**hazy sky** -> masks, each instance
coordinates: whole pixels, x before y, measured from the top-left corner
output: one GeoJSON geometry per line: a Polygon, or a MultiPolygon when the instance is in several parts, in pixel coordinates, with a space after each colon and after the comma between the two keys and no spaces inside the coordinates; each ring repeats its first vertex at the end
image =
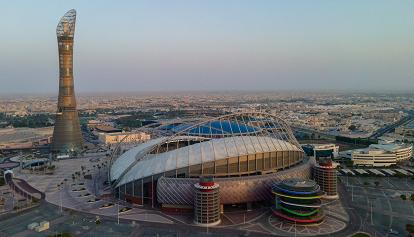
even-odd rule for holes
{"type": "Polygon", "coordinates": [[[58,93],[58,61],[55,29],[60,17],[69,9],[75,8],[78,14],[75,36],[74,71],[76,92],[176,90],[286,90],[297,89],[326,90],[330,89],[345,90],[414,90],[414,1],[386,0],[325,1],[227,0],[110,1],[97,0],[73,1],[42,0],[36,1],[0,0],[0,93],[58,93]]]}

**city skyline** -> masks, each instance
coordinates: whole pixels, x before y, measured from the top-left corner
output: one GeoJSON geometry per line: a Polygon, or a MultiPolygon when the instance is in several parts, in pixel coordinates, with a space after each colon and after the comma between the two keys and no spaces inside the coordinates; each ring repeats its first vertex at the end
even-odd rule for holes
{"type": "Polygon", "coordinates": [[[89,92],[196,91],[294,90],[377,91],[409,91],[414,89],[412,83],[414,52],[411,47],[414,37],[411,11],[414,4],[408,1],[397,2],[377,1],[373,4],[350,1],[343,3],[324,3],[320,1],[310,3],[262,2],[232,1],[224,3],[217,1],[198,4],[186,1],[171,3],[149,2],[114,4],[109,2],[91,3],[49,2],[46,6],[33,3],[4,3],[6,23],[0,25],[4,36],[0,48],[0,82],[4,85],[0,89],[1,94],[19,93],[40,94],[51,93],[56,94],[57,56],[53,29],[60,13],[72,8],[81,13],[80,24],[76,38],[74,74],[77,79],[75,90],[81,93],[89,92]],[[31,34],[31,41],[24,38],[26,34],[31,34]]]}

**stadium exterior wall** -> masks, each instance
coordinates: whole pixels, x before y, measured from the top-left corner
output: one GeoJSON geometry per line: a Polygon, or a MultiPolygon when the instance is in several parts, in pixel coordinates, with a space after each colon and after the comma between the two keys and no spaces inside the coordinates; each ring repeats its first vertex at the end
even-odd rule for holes
{"type": "MultiPolygon", "coordinates": [[[[271,188],[274,183],[287,179],[297,178],[304,179],[309,179],[311,176],[311,168],[315,163],[314,158],[306,159],[301,163],[288,169],[274,173],[262,175],[225,178],[216,178],[214,181],[220,185],[220,204],[232,204],[254,202],[264,201],[272,199],[271,188]]],[[[162,177],[158,179],[156,187],[157,202],[161,204],[169,204],[193,206],[194,192],[193,188],[195,183],[197,183],[199,179],[195,178],[172,178],[162,177]]]]}

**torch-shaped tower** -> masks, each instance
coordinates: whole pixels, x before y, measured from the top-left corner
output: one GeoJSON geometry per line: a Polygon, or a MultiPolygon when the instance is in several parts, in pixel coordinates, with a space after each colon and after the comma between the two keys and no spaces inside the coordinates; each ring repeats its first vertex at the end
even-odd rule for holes
{"type": "Polygon", "coordinates": [[[59,87],[58,106],[55,123],[53,134],[53,139],[51,149],[54,152],[67,152],[82,149],[82,139],[78,114],[76,108],[76,102],[74,90],[73,67],[73,50],[76,15],[76,11],[72,9],[65,14],[61,19],[57,27],[56,31],[58,43],[59,61],[59,87]]]}

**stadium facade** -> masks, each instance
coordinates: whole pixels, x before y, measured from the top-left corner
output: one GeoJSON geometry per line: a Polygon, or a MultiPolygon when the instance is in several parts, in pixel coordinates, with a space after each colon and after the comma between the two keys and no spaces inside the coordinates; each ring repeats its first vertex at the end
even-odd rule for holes
{"type": "Polygon", "coordinates": [[[76,11],[72,9],[63,16],[57,26],[56,32],[57,36],[59,56],[59,86],[58,107],[56,115],[51,148],[52,151],[58,153],[66,153],[77,150],[82,148],[82,140],[79,117],[76,107],[76,102],[74,89],[73,66],[73,51],[76,16],[76,11]]]}
{"type": "Polygon", "coordinates": [[[119,155],[114,155],[112,159],[109,174],[111,185],[116,196],[121,199],[132,203],[156,205],[164,209],[182,209],[194,207],[194,187],[199,181],[200,177],[213,177],[220,188],[220,201],[222,205],[260,202],[272,200],[271,188],[274,183],[291,178],[309,179],[314,159],[304,159],[304,152],[286,123],[278,117],[263,113],[236,113],[189,123],[179,123],[161,129],[174,130],[174,135],[155,138],[140,144],[119,155]]]}

